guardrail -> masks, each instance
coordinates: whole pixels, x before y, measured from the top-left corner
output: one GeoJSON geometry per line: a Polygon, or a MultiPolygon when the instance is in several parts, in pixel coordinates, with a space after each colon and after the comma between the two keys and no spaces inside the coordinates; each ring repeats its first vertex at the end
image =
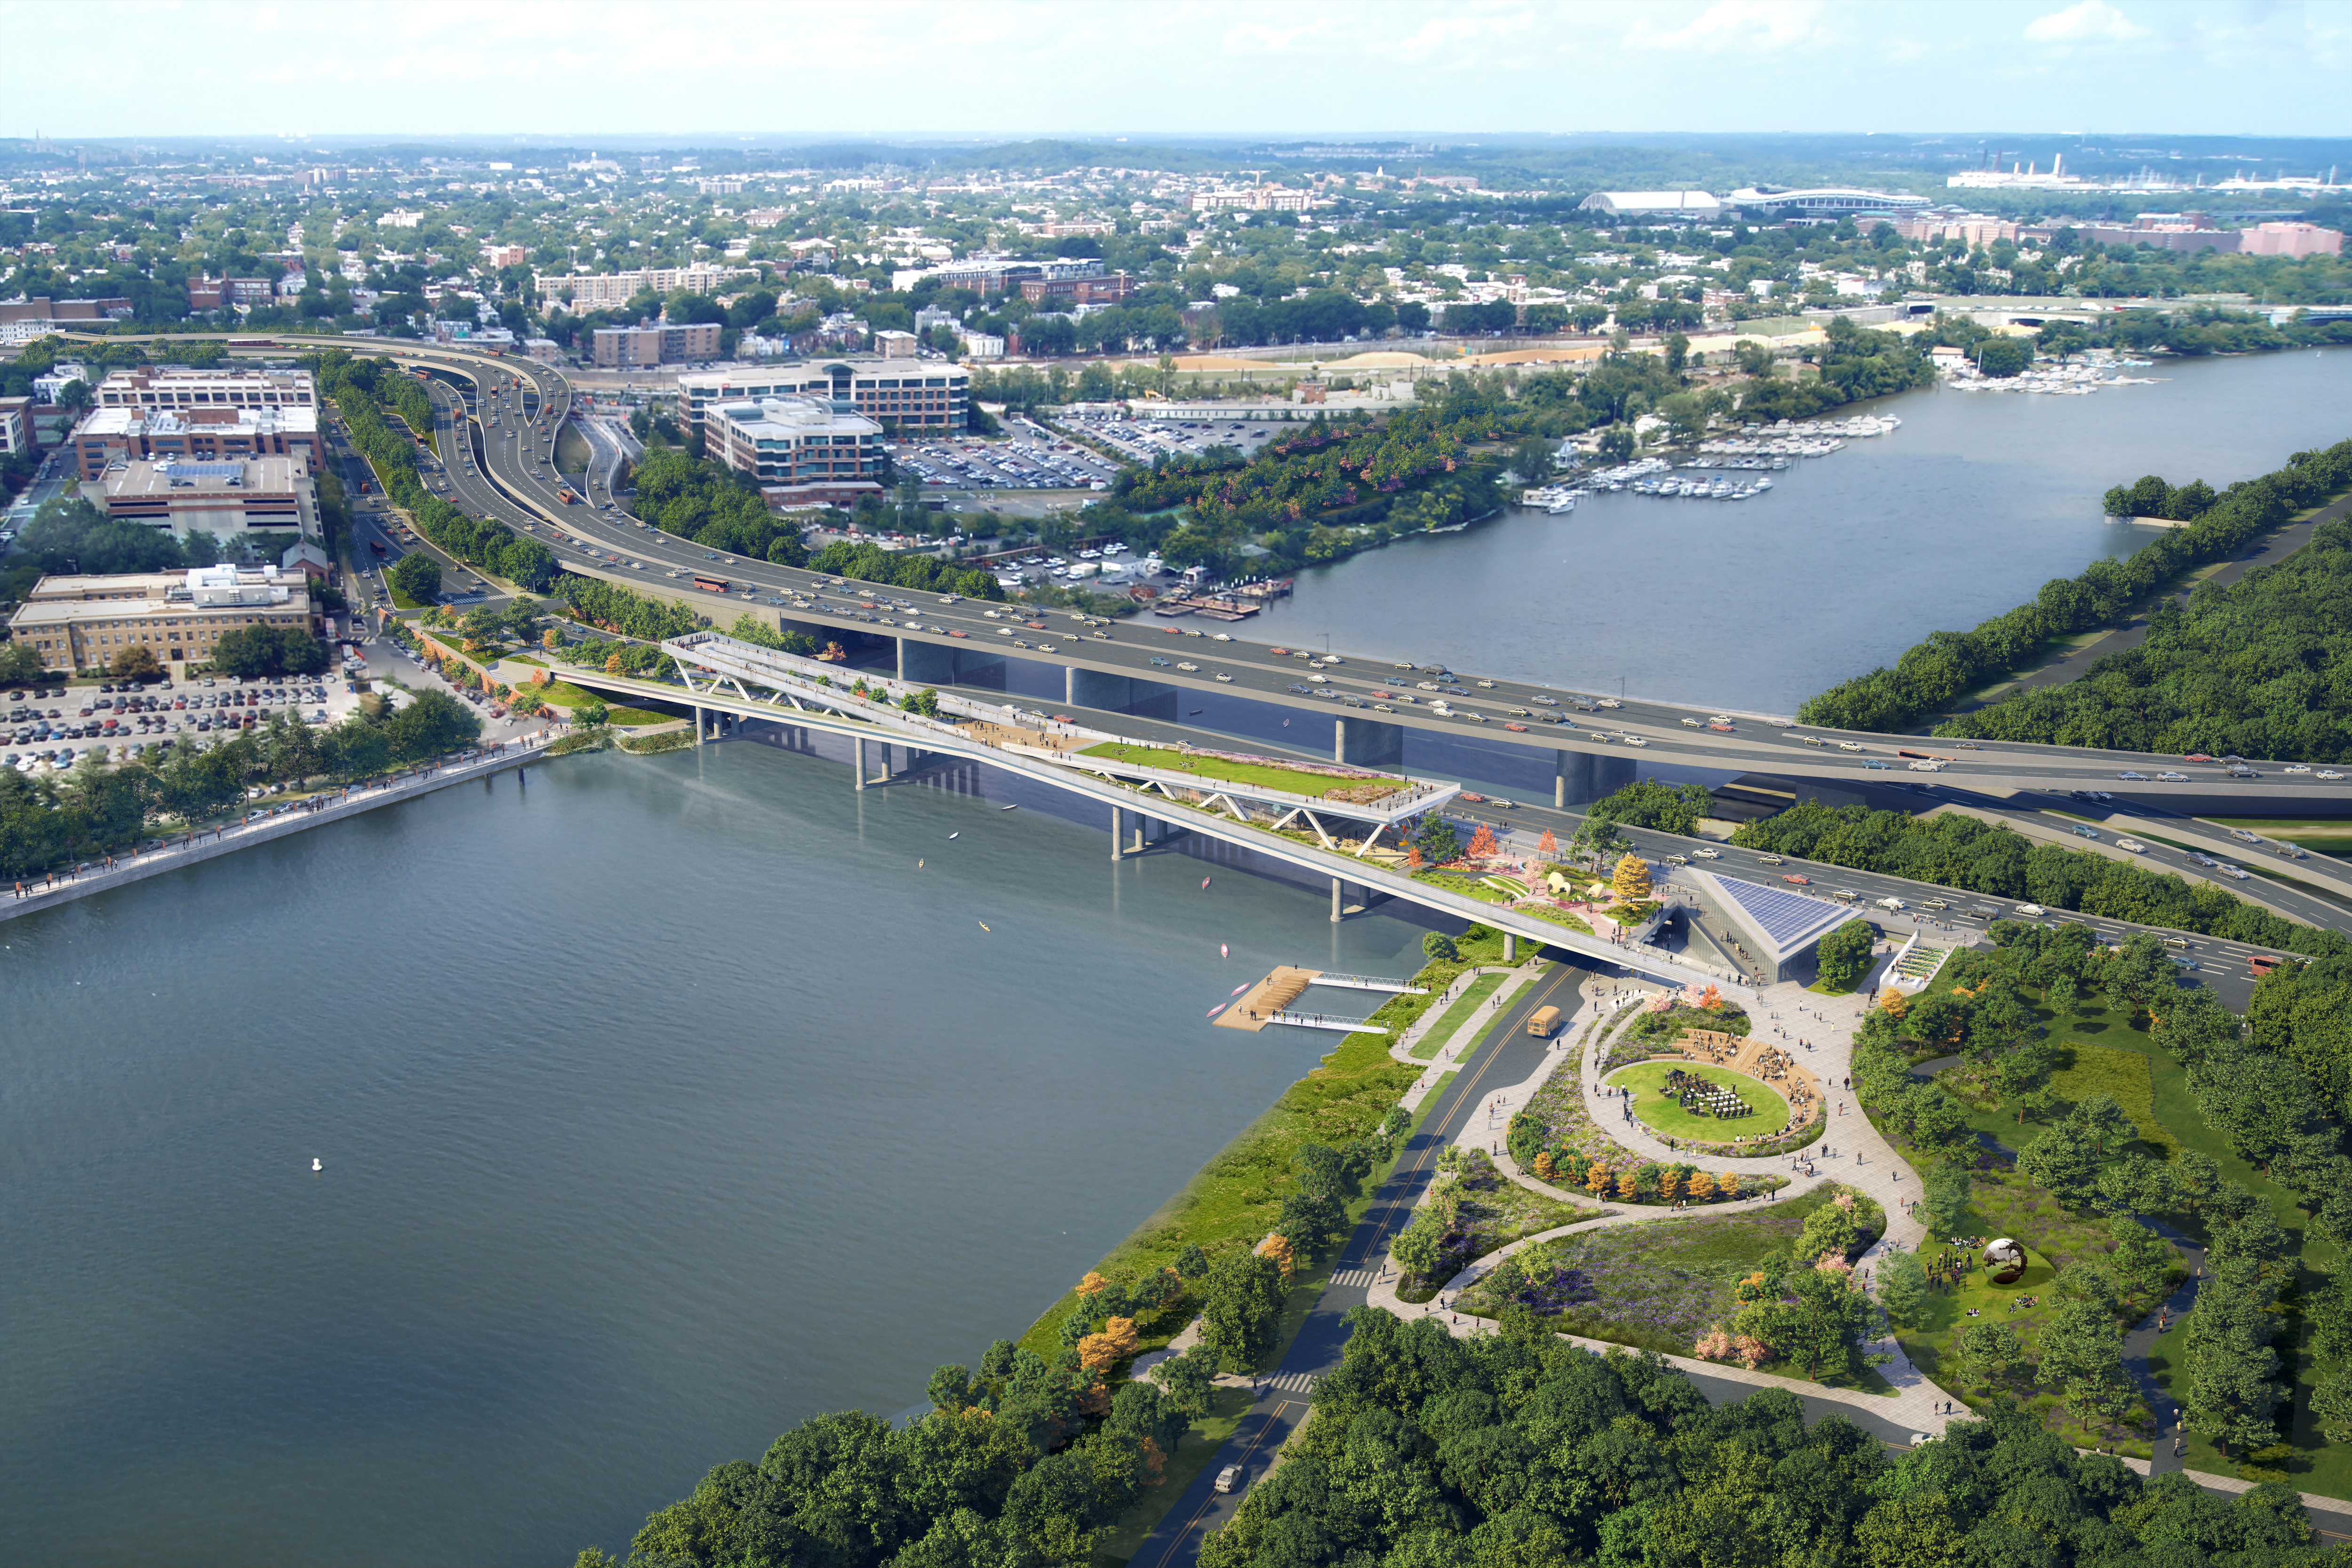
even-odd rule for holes
{"type": "Polygon", "coordinates": [[[1279,1011],[1266,1015],[1266,1019],[1270,1023],[1346,1033],[1365,1032],[1385,1035],[1390,1032],[1386,1026],[1372,1024],[1367,1019],[1350,1019],[1322,1014],[1279,1011]]]}
{"type": "Polygon", "coordinates": [[[1313,984],[1317,985],[1397,994],[1425,994],[1427,989],[1393,977],[1350,974],[1339,974],[1324,972],[1318,973],[1313,984]]]}

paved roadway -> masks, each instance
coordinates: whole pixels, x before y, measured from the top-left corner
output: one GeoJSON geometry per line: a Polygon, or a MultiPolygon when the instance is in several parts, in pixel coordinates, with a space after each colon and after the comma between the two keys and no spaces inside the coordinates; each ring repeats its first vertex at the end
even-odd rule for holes
{"type": "MultiPolygon", "coordinates": [[[[1440,731],[1471,730],[1543,749],[1643,756],[1654,763],[1867,780],[1874,770],[1908,767],[1897,747],[1950,759],[1941,775],[1957,785],[1984,788],[2105,787],[2129,781],[2134,797],[2157,801],[2210,796],[2215,790],[2260,792],[2263,810],[2325,809],[2344,795],[2339,782],[2259,762],[2260,784],[2233,783],[2221,765],[2128,752],[1990,742],[1971,746],[1867,733],[1793,729],[1754,716],[1448,672],[1433,649],[1417,667],[1357,657],[1313,669],[1306,650],[1279,648],[1150,617],[1096,628],[1075,626],[1066,611],[1029,615],[1026,628],[980,605],[876,586],[868,605],[850,584],[766,563],[724,558],[638,523],[594,485],[583,503],[564,503],[551,462],[555,433],[572,406],[570,386],[553,367],[449,347],[381,340],[364,348],[470,380],[477,408],[465,417],[475,444],[443,478],[460,504],[525,529],[554,547],[568,566],[681,597],[722,625],[752,602],[814,629],[863,633],[948,648],[992,646],[997,653],[1150,680],[1182,690],[1229,690],[1278,705],[1440,731]],[[695,592],[687,577],[719,571],[741,590],[722,597],[695,592]],[[2167,770],[2184,775],[2178,784],[2157,779],[2167,770]],[[1442,697],[1451,714],[1432,710],[1442,697]]],[[[455,417],[446,390],[437,397],[446,416],[455,417]]]]}

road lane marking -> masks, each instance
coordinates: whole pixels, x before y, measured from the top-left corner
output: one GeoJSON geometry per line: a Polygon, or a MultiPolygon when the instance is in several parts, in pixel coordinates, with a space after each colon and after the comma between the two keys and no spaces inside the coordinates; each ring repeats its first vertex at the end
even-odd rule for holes
{"type": "MultiPolygon", "coordinates": [[[[1213,1489],[1168,1545],[1155,1568],[1165,1568],[1177,1549],[1189,1536],[1202,1516],[1214,1503],[1219,1494],[1213,1489]]],[[[1291,1401],[1286,1400],[1281,1402],[1269,1413],[1235,1463],[1244,1467],[1265,1435],[1278,1421],[1291,1401]]]]}

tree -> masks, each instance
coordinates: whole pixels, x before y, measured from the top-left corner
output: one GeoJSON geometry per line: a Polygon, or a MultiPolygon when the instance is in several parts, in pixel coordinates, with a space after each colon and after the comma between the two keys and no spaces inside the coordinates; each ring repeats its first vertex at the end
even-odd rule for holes
{"type": "Polygon", "coordinates": [[[1966,1170],[1949,1165],[1929,1169],[1921,1178],[1921,1207],[1926,1210],[1932,1234],[1949,1237],[1959,1234],[1966,1225],[1970,1196],[1970,1179],[1966,1170]]]}
{"type": "Polygon", "coordinates": [[[2333,1443],[2352,1443],[2352,1370],[2340,1370],[2315,1388],[2310,1398],[2310,1408],[2325,1436],[2333,1443]]]}
{"type": "Polygon", "coordinates": [[[586,729],[595,729],[604,726],[609,721],[610,711],[606,704],[600,700],[592,700],[572,709],[571,714],[572,721],[586,729]]]}
{"type": "Polygon", "coordinates": [[[326,647],[303,627],[255,626],[232,629],[217,637],[211,652],[210,666],[219,673],[250,678],[317,673],[325,669],[330,660],[326,647]]]}
{"type": "Polygon", "coordinates": [[[1216,1259],[1202,1285],[1202,1342],[1213,1348],[1224,1370],[1238,1373],[1253,1373],[1272,1347],[1285,1297],[1283,1271],[1276,1259],[1259,1252],[1230,1252],[1216,1259]]]}
{"type": "Polygon", "coordinates": [[[1913,1323],[1927,1300],[1926,1269],[1916,1252],[1907,1249],[1891,1249],[1885,1254],[1875,1271],[1879,1300],[1890,1317],[1899,1323],[1913,1323]]]}
{"type": "Polygon", "coordinates": [[[388,574],[390,584],[407,599],[419,604],[436,603],[441,588],[442,572],[437,561],[419,551],[404,554],[388,574]]]}
{"type": "Polygon", "coordinates": [[[1171,1357],[1153,1365],[1150,1375],[1175,1408],[1194,1421],[1207,1413],[1213,1392],[1213,1377],[1216,1370],[1214,1355],[1203,1346],[1197,1346],[1184,1355],[1171,1357]]]}
{"type": "Polygon", "coordinates": [[[961,1364],[949,1363],[936,1367],[927,1384],[927,1395],[935,1409],[954,1412],[961,1409],[972,1402],[972,1381],[969,1368],[961,1364]]]}
{"type": "Polygon", "coordinates": [[[430,689],[417,694],[387,720],[383,728],[394,757],[403,761],[421,761],[458,749],[479,738],[480,720],[467,706],[444,691],[430,689]]]}
{"type": "Polygon", "coordinates": [[[2052,1127],[2021,1153],[2019,1166],[2026,1176],[2055,1195],[2066,1207],[2079,1210],[2088,1205],[2100,1165],[2089,1135],[2072,1117],[2052,1127]]]}
{"type": "Polygon", "coordinates": [[[1969,1374],[1980,1383],[1994,1384],[2024,1360],[2023,1346],[2018,1335],[2006,1322],[1979,1320],[1970,1324],[1959,1338],[1957,1348],[1969,1374]]]}
{"type": "Polygon", "coordinates": [[[2232,1442],[2242,1450],[2263,1447],[2278,1440],[2273,1416],[2280,1391],[2275,1379],[2280,1361],[2270,1342],[2278,1322],[2243,1292],[2221,1287],[2218,1281],[2201,1291],[2187,1323],[2188,1388],[2183,1398],[2189,1427],[2212,1439],[2226,1456],[2232,1442]]]}
{"type": "Polygon", "coordinates": [[[1425,934],[1422,941],[1422,948],[1426,957],[1434,962],[1453,963],[1458,959],[1458,951],[1453,939],[1441,932],[1432,931],[1425,934]]]}
{"type": "Polygon", "coordinates": [[[0,642],[0,681],[16,682],[31,680],[44,672],[44,662],[41,656],[30,644],[20,641],[0,642]]]}
{"type": "Polygon", "coordinates": [[[1390,1247],[1390,1258],[1406,1276],[1418,1279],[1428,1279],[1443,1261],[1445,1229],[1433,1208],[1425,1206],[1416,1211],[1412,1220],[1397,1233],[1390,1247]]]}
{"type": "Polygon", "coordinates": [[[2063,1387],[2068,1409],[2085,1420],[2113,1421],[2128,1406],[2131,1389],[2121,1362],[2122,1337],[2108,1309],[2093,1301],[2074,1300],[2063,1302],[2040,1334],[2037,1379],[2045,1386],[2063,1387]]]}
{"type": "Polygon", "coordinates": [[[1654,891],[1648,864],[1638,856],[1628,854],[1618,862],[1612,877],[1612,889],[1618,899],[1626,905],[1636,905],[1649,901],[1654,891]]]}
{"type": "Polygon", "coordinates": [[[151,677],[161,673],[161,668],[151,647],[144,645],[133,645],[121,649],[115,655],[109,667],[112,674],[119,678],[135,678],[151,677]]]}
{"type": "Polygon", "coordinates": [[[1817,948],[1817,964],[1821,984],[1833,990],[1850,990],[1867,971],[1876,937],[1869,923],[1858,919],[1845,922],[1822,937],[1817,948]]]}
{"type": "Polygon", "coordinates": [[[2024,339],[2014,337],[1995,336],[1987,338],[1979,345],[1977,358],[1979,370],[1987,376],[2000,378],[2013,377],[2022,373],[2032,363],[2032,351],[2024,339]]]}

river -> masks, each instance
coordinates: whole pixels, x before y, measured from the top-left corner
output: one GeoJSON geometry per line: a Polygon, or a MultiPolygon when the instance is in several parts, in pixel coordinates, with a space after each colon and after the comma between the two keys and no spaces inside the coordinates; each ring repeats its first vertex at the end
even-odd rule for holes
{"type": "Polygon", "coordinates": [[[1330,926],[1327,895],[1172,852],[1111,866],[1104,834],[998,776],[854,792],[841,764],[759,744],[646,758],[571,758],[380,812],[0,926],[5,1285],[0,1285],[0,1506],[20,1562],[168,1562],[197,1568],[556,1568],[589,1542],[619,1548],[646,1513],[818,1410],[904,1408],[939,1362],[975,1363],[991,1337],[1014,1334],[1317,1058],[1333,1037],[1206,1027],[1206,1009],[1278,962],[1409,973],[1423,928],[1377,914],[1330,926]]]}
{"type": "MultiPolygon", "coordinates": [[[[0,1288],[0,1507],[20,1560],[250,1568],[559,1568],[584,1543],[620,1547],[645,1513],[815,1411],[912,1404],[929,1368],[1016,1332],[1317,1058],[1329,1038],[1204,1027],[1206,1009],[1278,962],[1408,973],[1423,927],[1385,912],[1328,924],[1327,892],[1251,872],[1214,846],[1110,865],[1102,825],[991,773],[854,793],[837,760],[734,743],[651,759],[574,758],[422,799],[0,926],[0,1243],[10,1264],[0,1288]]],[[[2149,470],[2221,484],[2346,434],[2352,354],[2164,365],[2165,382],[2063,400],[1928,392],[1888,401],[1903,429],[1790,470],[1770,498],[1727,505],[1607,496],[1562,519],[1520,516],[1318,571],[1255,633],[1581,685],[1780,710],[1942,626],[1968,626],[2142,535],[2097,518],[2099,493],[2149,470]]],[[[1530,789],[1549,769],[1465,740],[1434,762],[1530,789]]],[[[1279,716],[1255,713],[1230,724],[1279,739],[1279,716]]]]}
{"type": "Polygon", "coordinates": [[[2178,484],[2200,477],[2217,488],[2279,468],[2290,453],[2352,437],[2352,351],[2310,352],[2162,363],[2126,374],[2162,379],[2077,396],[1959,392],[1941,385],[1841,410],[1896,415],[1903,426],[1822,458],[1795,460],[1765,495],[1737,502],[1667,500],[1622,492],[1587,498],[1569,515],[1514,511],[1461,534],[1413,539],[1298,575],[1296,595],[1251,624],[1251,636],[1384,658],[1443,659],[1458,668],[1570,687],[1784,713],[1828,686],[1895,658],[1933,629],[1965,629],[2032,597],[2045,581],[2139,548],[2158,531],[2108,521],[2099,511],[2105,489],[2153,471],[2178,484]]]}

